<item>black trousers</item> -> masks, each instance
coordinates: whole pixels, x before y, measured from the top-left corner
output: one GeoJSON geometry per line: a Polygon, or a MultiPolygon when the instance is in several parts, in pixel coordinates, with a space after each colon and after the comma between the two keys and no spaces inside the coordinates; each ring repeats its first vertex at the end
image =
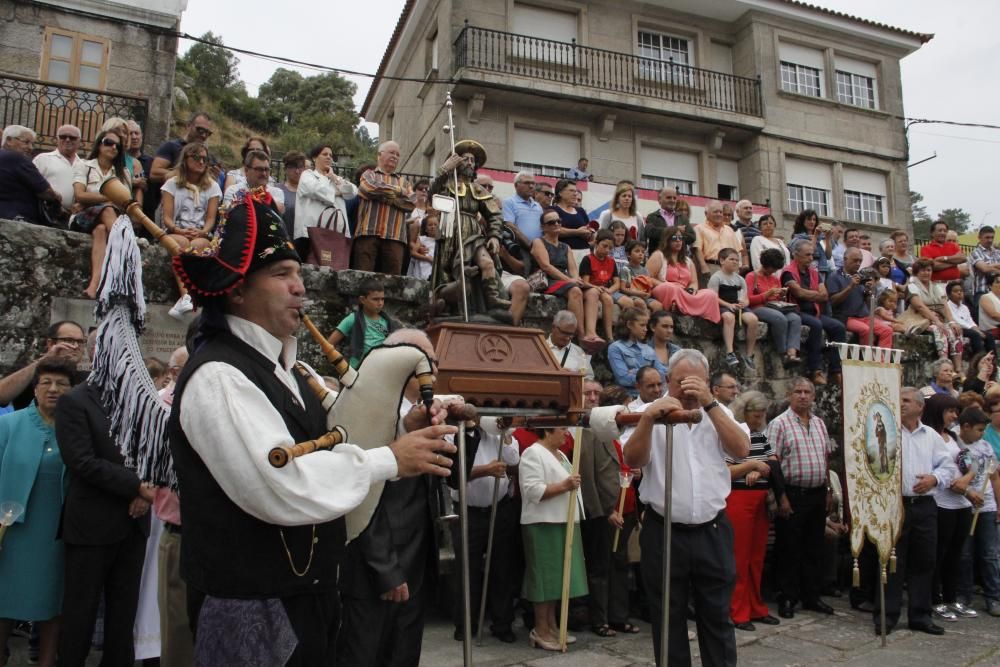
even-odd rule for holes
{"type": "MultiPolygon", "coordinates": [[[[487,611],[493,630],[510,630],[514,620],[514,597],[519,591],[520,583],[517,559],[520,508],[519,503],[508,496],[498,502],[488,588],[487,611]]],[[[469,507],[469,522],[470,604],[472,628],[476,629],[481,601],[489,527],[490,508],[469,507]]],[[[456,580],[453,588],[452,613],[455,628],[463,628],[461,577],[461,559],[456,557],[456,580]]],[[[460,545],[460,521],[453,521],[450,525],[453,546],[460,545]]]]}
{"type": "MultiPolygon", "coordinates": [[[[931,623],[931,595],[937,545],[937,505],[932,497],[904,497],[904,516],[902,530],[895,548],[897,563],[896,574],[889,573],[885,596],[886,623],[890,629],[898,623],[901,611],[903,580],[907,585],[908,611],[908,624],[931,623]]],[[[877,627],[880,623],[880,609],[878,596],[876,597],[873,619],[877,627]]]]}
{"type": "Polygon", "coordinates": [[[655,659],[657,665],[667,664],[673,667],[691,666],[691,656],[687,630],[687,609],[692,600],[695,611],[701,662],[704,667],[736,666],[737,660],[734,627],[730,618],[730,603],[736,580],[733,534],[732,528],[723,510],[713,521],[699,527],[689,528],[675,524],[672,532],[671,585],[669,605],[668,654],[665,664],[660,653],[660,643],[662,616],[663,518],[648,508],[640,535],[642,553],[640,566],[651,615],[655,659]]]}
{"type": "Polygon", "coordinates": [[[962,552],[969,535],[972,519],[972,508],[954,509],[944,509],[939,507],[937,511],[937,539],[936,560],[932,590],[935,604],[944,603],[951,604],[957,602],[957,593],[959,584],[962,552]]]}
{"type": "MultiPolygon", "coordinates": [[[[633,512],[624,516],[624,526],[621,532],[617,551],[612,552],[611,566],[609,571],[608,620],[609,624],[622,624],[628,622],[629,616],[629,575],[630,565],[628,561],[628,541],[637,524],[637,513],[633,512]]],[[[614,530],[612,527],[612,546],[614,530]]]]}
{"type": "Polygon", "coordinates": [[[343,595],[342,623],[337,641],[337,662],[348,667],[417,667],[420,661],[424,624],[424,601],[427,587],[422,587],[416,591],[410,591],[410,598],[406,602],[396,603],[375,598],[355,598],[343,595]]]}
{"type": "MultiPolygon", "coordinates": [[[[983,351],[996,352],[996,342],[992,334],[987,331],[983,331],[974,329],[963,329],[963,335],[968,338],[971,349],[973,355],[983,351]]],[[[977,369],[972,369],[973,376],[977,369]]]]}
{"type": "Polygon", "coordinates": [[[105,604],[103,653],[99,663],[101,667],[132,667],[134,660],[133,628],[138,605],[139,588],[145,555],[146,535],[134,524],[124,539],[110,545],[65,545],[65,578],[62,617],[59,636],[58,663],[61,667],[83,667],[90,651],[98,607],[103,593],[105,604]]]}
{"type": "Polygon", "coordinates": [[[813,488],[786,486],[786,492],[794,512],[786,519],[777,518],[775,522],[776,541],[775,546],[779,598],[794,603],[800,602],[811,603],[819,599],[821,591],[827,492],[825,485],[813,488]]]}
{"type": "Polygon", "coordinates": [[[589,591],[588,600],[590,625],[599,626],[608,624],[609,584],[611,557],[611,547],[614,529],[608,522],[607,515],[583,520],[580,525],[589,591]]]}
{"type": "MultiPolygon", "coordinates": [[[[298,595],[280,598],[281,602],[298,642],[295,649],[283,667],[310,667],[314,665],[322,665],[332,667],[336,665],[336,646],[337,632],[340,622],[340,605],[336,590],[322,593],[298,595]]],[[[197,643],[197,624],[201,608],[206,595],[190,586],[186,586],[187,610],[193,638],[197,643]]]]}

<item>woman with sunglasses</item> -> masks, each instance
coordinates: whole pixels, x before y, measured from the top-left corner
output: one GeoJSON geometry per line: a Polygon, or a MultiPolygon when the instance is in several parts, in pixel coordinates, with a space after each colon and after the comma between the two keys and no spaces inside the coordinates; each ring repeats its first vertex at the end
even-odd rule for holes
{"type": "MultiPolygon", "coordinates": [[[[181,248],[191,247],[200,250],[208,247],[213,233],[222,192],[208,168],[208,150],[201,142],[192,142],[185,145],[175,168],[168,173],[168,178],[161,190],[161,224],[171,238],[175,240],[181,248]]],[[[169,314],[178,319],[194,308],[191,299],[179,278],[175,277],[181,297],[170,310],[169,314]]]]}
{"type": "Polygon", "coordinates": [[[559,240],[562,225],[560,211],[554,207],[548,207],[543,210],[541,218],[542,237],[533,241],[531,247],[531,254],[537,266],[546,276],[548,284],[542,291],[546,294],[564,297],[567,302],[567,309],[577,317],[577,339],[583,347],[599,348],[604,341],[598,337],[586,338],[584,309],[583,304],[583,289],[593,289],[579,277],[578,263],[573,260],[570,245],[559,240]]]}
{"type": "Polygon", "coordinates": [[[698,288],[698,278],[680,227],[672,227],[664,231],[658,248],[652,253],[646,264],[650,281],[654,285],[650,295],[668,311],[675,307],[684,314],[703,318],[712,323],[719,323],[721,318],[717,295],[711,290],[698,288]]]}
{"type": "MultiPolygon", "coordinates": [[[[132,175],[126,167],[122,136],[115,132],[109,131],[98,134],[87,160],[78,161],[75,168],[74,181],[75,201],[86,208],[71,218],[70,229],[91,234],[93,239],[91,258],[91,279],[82,294],[89,299],[95,299],[108,237],[119,212],[100,192],[101,185],[109,178],[117,178],[132,191],[132,175]]],[[[138,203],[142,203],[142,191],[132,193],[138,203]]]]}

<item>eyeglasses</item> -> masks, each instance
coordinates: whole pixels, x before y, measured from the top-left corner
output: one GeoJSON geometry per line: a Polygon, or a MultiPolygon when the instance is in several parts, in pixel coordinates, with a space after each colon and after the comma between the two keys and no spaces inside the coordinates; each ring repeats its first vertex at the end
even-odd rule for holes
{"type": "Polygon", "coordinates": [[[108,138],[103,138],[100,144],[105,147],[113,147],[120,151],[121,147],[120,143],[108,138]]]}
{"type": "Polygon", "coordinates": [[[211,136],[214,132],[209,128],[196,126],[194,129],[197,134],[207,137],[211,136]]]}
{"type": "Polygon", "coordinates": [[[536,195],[551,197],[554,195],[554,192],[550,190],[542,190],[536,192],[536,195]]]}
{"type": "Polygon", "coordinates": [[[61,343],[79,346],[85,345],[87,341],[83,338],[65,337],[57,337],[49,339],[56,343],[61,343]]]}
{"type": "Polygon", "coordinates": [[[79,136],[67,135],[58,135],[58,139],[64,141],[77,141],[81,138],[79,136]]]}
{"type": "Polygon", "coordinates": [[[495,185],[491,184],[481,184],[482,187],[490,191],[493,191],[495,185]]]}
{"type": "Polygon", "coordinates": [[[419,187],[415,189],[418,192],[427,192],[429,188],[425,187],[419,187]]]}
{"type": "Polygon", "coordinates": [[[190,155],[186,158],[202,164],[207,162],[207,155],[190,155]]]}

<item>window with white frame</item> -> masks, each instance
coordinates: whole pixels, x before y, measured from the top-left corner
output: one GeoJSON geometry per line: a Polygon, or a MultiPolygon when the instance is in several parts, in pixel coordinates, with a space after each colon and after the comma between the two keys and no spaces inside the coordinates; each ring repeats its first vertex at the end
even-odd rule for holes
{"type": "Polygon", "coordinates": [[[515,127],[513,141],[513,169],[518,170],[527,170],[539,175],[562,178],[569,169],[576,165],[581,155],[581,137],[577,135],[515,127]]]}
{"type": "Polygon", "coordinates": [[[831,216],[832,169],[830,164],[790,157],[786,157],[785,164],[788,212],[795,214],[807,209],[812,209],[822,216],[831,216]]]}
{"type": "Polygon", "coordinates": [[[788,92],[817,97],[823,97],[825,92],[824,75],[824,55],[822,51],[794,44],[781,42],[779,50],[780,73],[781,89],[788,92]]]}
{"type": "Polygon", "coordinates": [[[886,177],[884,173],[847,166],[843,166],[843,172],[845,218],[852,221],[864,223],[881,225],[886,224],[885,202],[886,198],[886,177]]]}
{"type": "Polygon", "coordinates": [[[836,59],[837,100],[843,103],[869,108],[878,108],[877,93],[877,69],[875,64],[838,55],[836,59]]]}
{"type": "Polygon", "coordinates": [[[688,67],[691,63],[691,45],[689,39],[640,29],[638,36],[637,53],[640,57],[639,64],[639,73],[642,78],[687,85],[691,83],[691,74],[688,67]]]}
{"type": "Polygon", "coordinates": [[[669,186],[676,188],[679,194],[697,194],[698,188],[699,161],[696,153],[672,150],[649,146],[642,146],[640,152],[640,187],[657,190],[669,186]]]}

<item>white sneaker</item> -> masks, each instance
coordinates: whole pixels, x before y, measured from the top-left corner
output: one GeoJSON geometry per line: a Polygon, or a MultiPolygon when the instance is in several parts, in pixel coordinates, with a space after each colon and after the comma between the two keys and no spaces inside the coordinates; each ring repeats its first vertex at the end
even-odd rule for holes
{"type": "Polygon", "coordinates": [[[956,602],[949,605],[950,609],[958,615],[967,618],[974,618],[978,616],[978,613],[970,607],[964,604],[956,602]]]}
{"type": "Polygon", "coordinates": [[[191,312],[194,308],[191,298],[189,294],[184,294],[167,313],[174,318],[179,320],[183,320],[186,313],[191,312]]]}
{"type": "Polygon", "coordinates": [[[950,609],[948,605],[944,604],[933,606],[934,613],[944,620],[952,622],[956,622],[958,618],[955,612],[950,609]]]}

